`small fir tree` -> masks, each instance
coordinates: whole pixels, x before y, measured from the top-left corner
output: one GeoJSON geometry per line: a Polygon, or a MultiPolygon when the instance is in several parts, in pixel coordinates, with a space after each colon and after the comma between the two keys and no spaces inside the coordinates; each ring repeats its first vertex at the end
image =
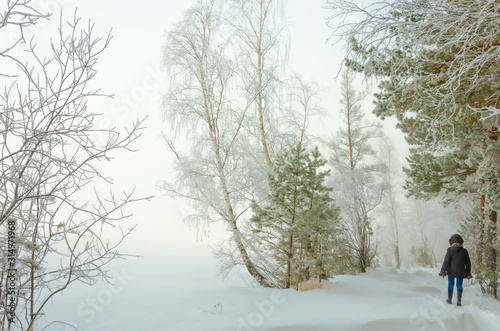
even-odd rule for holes
{"type": "Polygon", "coordinates": [[[252,207],[254,214],[251,220],[260,245],[267,249],[275,259],[276,268],[274,274],[278,281],[280,287],[288,288],[292,287],[297,288],[300,282],[313,278],[325,279],[330,277],[344,265],[345,256],[342,249],[341,229],[339,217],[339,209],[330,196],[332,189],[324,185],[325,178],[329,175],[330,171],[319,171],[326,162],[321,156],[317,148],[308,153],[299,143],[296,147],[286,152],[280,157],[276,161],[273,173],[269,175],[269,193],[266,200],[262,203],[253,203],[252,207]]]}

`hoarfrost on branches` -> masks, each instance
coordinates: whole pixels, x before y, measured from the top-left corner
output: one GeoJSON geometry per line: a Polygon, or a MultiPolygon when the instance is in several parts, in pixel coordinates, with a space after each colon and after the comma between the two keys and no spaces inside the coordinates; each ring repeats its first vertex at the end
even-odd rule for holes
{"type": "MultiPolygon", "coordinates": [[[[0,226],[12,222],[16,224],[16,288],[17,306],[15,323],[19,323],[22,328],[32,329],[48,301],[76,281],[92,284],[103,278],[108,279],[107,265],[113,260],[126,257],[116,249],[135,229],[121,226],[120,221],[130,216],[125,207],[138,199],[130,192],[120,196],[91,187],[99,181],[104,185],[112,181],[99,170],[98,161],[109,161],[113,152],[119,150],[131,150],[131,144],[139,138],[143,121],[137,121],[124,135],[115,129],[103,129],[95,126],[95,120],[99,115],[91,112],[87,105],[88,98],[101,95],[99,91],[90,89],[90,81],[95,77],[98,58],[112,40],[110,35],[104,38],[96,37],[93,23],[84,24],[76,14],[67,22],[61,16],[58,36],[51,41],[51,54],[44,54],[37,44],[38,34],[28,38],[26,29],[51,16],[35,10],[32,1],[7,1],[7,9],[1,13],[0,33],[11,39],[11,44],[3,47],[1,55],[8,69],[2,73],[1,81],[4,86],[0,98],[0,226]],[[96,136],[101,137],[102,144],[96,144],[96,136]],[[48,263],[54,260],[60,261],[57,265],[48,263]],[[112,233],[114,240],[106,240],[112,233]]],[[[5,292],[0,292],[2,296],[0,303],[2,323],[7,324],[5,292]]],[[[5,289],[6,273],[4,254],[2,254],[2,270],[0,274],[0,287],[5,289]]],[[[1,247],[7,239],[2,230],[1,247]]]]}

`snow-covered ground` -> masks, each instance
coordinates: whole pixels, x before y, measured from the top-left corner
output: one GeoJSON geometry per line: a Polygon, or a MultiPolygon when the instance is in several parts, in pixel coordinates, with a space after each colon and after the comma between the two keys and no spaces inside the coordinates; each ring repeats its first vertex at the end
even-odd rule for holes
{"type": "MultiPolygon", "coordinates": [[[[329,290],[320,289],[303,292],[248,287],[244,285],[208,286],[202,280],[206,275],[196,275],[201,280],[191,285],[163,280],[152,275],[135,278],[123,270],[115,273],[115,283],[91,291],[73,292],[68,296],[61,298],[54,307],[60,317],[77,324],[80,330],[118,330],[122,331],[183,330],[217,331],[232,330],[242,331],[263,330],[283,331],[288,330],[342,330],[346,331],[363,330],[377,331],[434,330],[454,330],[489,331],[498,330],[500,323],[500,303],[481,295],[477,286],[466,281],[464,286],[463,307],[445,304],[447,282],[437,275],[438,269],[406,270],[397,270],[393,268],[378,268],[357,276],[336,276],[333,280],[333,286],[329,290]],[[66,299],[80,304],[64,304],[66,299]]],[[[59,324],[50,326],[47,330],[75,330],[59,324]]]]}

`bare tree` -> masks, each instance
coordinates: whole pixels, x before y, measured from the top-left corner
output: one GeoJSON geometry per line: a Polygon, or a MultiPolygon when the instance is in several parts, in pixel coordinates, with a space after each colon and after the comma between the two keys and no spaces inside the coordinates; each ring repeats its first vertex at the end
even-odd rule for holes
{"type": "Polygon", "coordinates": [[[131,151],[131,144],[140,136],[141,120],[134,124],[124,134],[115,129],[101,129],[94,124],[100,115],[89,111],[86,100],[100,94],[99,90],[92,90],[89,83],[95,77],[98,58],[112,40],[110,34],[104,39],[94,36],[94,25],[89,22],[86,26],[76,15],[65,24],[62,15],[58,37],[51,41],[52,54],[44,55],[37,47],[37,34],[28,40],[26,30],[50,16],[34,9],[30,0],[7,1],[7,8],[1,14],[0,33],[13,42],[0,51],[1,58],[7,69],[2,72],[3,91],[1,95],[0,128],[0,225],[8,225],[8,232],[0,231],[1,255],[0,288],[9,290],[0,292],[0,329],[7,329],[15,322],[21,329],[32,330],[48,301],[76,281],[91,285],[108,277],[106,266],[112,261],[126,256],[116,249],[134,229],[122,227],[120,221],[130,216],[123,208],[136,200],[129,192],[118,198],[111,190],[107,195],[100,190],[113,180],[103,175],[98,166],[99,161],[109,161],[113,152],[119,150],[131,151]],[[101,145],[95,144],[97,138],[105,142],[101,145]],[[15,263],[15,271],[10,267],[15,263]]]}
{"type": "Polygon", "coordinates": [[[329,164],[333,167],[334,196],[336,202],[340,207],[342,216],[346,224],[350,249],[357,258],[359,269],[364,273],[369,266],[375,255],[375,248],[372,242],[372,233],[371,222],[374,210],[381,202],[383,187],[374,174],[380,171],[380,164],[374,161],[374,152],[370,142],[380,136],[380,127],[374,123],[366,122],[360,103],[364,97],[356,92],[353,85],[354,76],[352,72],[344,71],[341,89],[342,97],[340,103],[342,107],[340,113],[344,120],[344,124],[337,133],[337,137],[330,141],[329,146],[333,154],[329,164]]]}
{"type": "Polygon", "coordinates": [[[318,85],[313,82],[305,81],[300,75],[296,74],[287,79],[288,84],[286,84],[286,97],[288,102],[284,102],[285,109],[282,114],[286,114],[284,121],[289,129],[287,133],[290,136],[285,138],[286,141],[297,143],[304,146],[311,141],[312,135],[307,132],[312,118],[324,114],[323,110],[318,103],[319,98],[318,97],[320,89],[318,85]]]}
{"type": "MultiPolygon", "coordinates": [[[[279,122],[275,117],[276,112],[272,110],[277,104],[277,99],[279,80],[279,72],[286,62],[287,56],[286,44],[284,40],[285,25],[282,21],[283,15],[279,0],[232,0],[232,14],[227,18],[240,40],[238,57],[241,62],[240,70],[244,85],[247,100],[251,101],[257,116],[256,132],[250,132],[257,136],[261,146],[261,150],[268,168],[272,170],[273,160],[273,131],[277,131],[279,122]]],[[[254,125],[248,128],[253,131],[254,125]]]]}
{"type": "Polygon", "coordinates": [[[389,137],[383,135],[381,140],[380,153],[379,157],[384,164],[385,162],[386,168],[382,173],[383,179],[386,185],[385,193],[382,200],[382,204],[386,207],[393,224],[393,231],[394,241],[392,244],[394,256],[394,260],[397,268],[401,267],[400,239],[399,232],[400,215],[397,197],[398,195],[396,179],[396,162],[394,159],[394,154],[395,152],[393,144],[389,137]]]}
{"type": "Polygon", "coordinates": [[[272,286],[276,284],[273,278],[273,257],[259,247],[249,224],[251,202],[265,199],[268,192],[267,176],[272,167],[275,152],[308,140],[307,131],[311,117],[320,111],[316,103],[318,88],[315,84],[306,82],[297,75],[290,79],[288,84],[278,81],[279,71],[286,59],[282,52],[286,47],[282,40],[283,28],[279,23],[282,18],[278,1],[231,1],[206,0],[197,2],[167,35],[164,53],[164,63],[172,78],[164,100],[165,119],[171,126],[171,132],[165,136],[168,147],[175,156],[175,180],[164,184],[164,188],[174,196],[189,199],[197,209],[196,213],[185,218],[189,222],[201,226],[222,220],[227,226],[233,238],[219,245],[216,255],[221,262],[221,271],[226,272],[237,265],[243,265],[257,282],[264,286],[272,286]],[[185,144],[186,148],[180,149],[178,144],[185,144]],[[285,87],[288,94],[285,102],[285,87]],[[282,118],[283,113],[290,115],[282,118]]]}
{"type": "Polygon", "coordinates": [[[242,129],[250,104],[237,104],[229,94],[235,83],[235,62],[228,57],[230,39],[219,27],[221,23],[221,13],[216,0],[201,0],[194,7],[187,11],[183,19],[168,33],[164,53],[165,65],[172,75],[169,89],[164,99],[165,118],[176,134],[183,133],[189,147],[187,153],[177,151],[173,139],[167,138],[168,144],[177,157],[176,168],[176,182],[172,184],[165,183],[165,189],[173,195],[186,198],[192,201],[198,212],[188,218],[198,223],[224,221],[232,235],[232,239],[247,270],[258,283],[267,287],[271,285],[251,260],[244,237],[239,227],[239,222],[247,209],[252,187],[247,181],[245,154],[239,147],[242,129]]]}

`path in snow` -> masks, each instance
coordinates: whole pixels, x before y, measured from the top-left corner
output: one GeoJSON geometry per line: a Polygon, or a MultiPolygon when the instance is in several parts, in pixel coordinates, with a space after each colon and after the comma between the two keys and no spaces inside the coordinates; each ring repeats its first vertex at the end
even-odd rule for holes
{"type": "Polygon", "coordinates": [[[171,316],[169,328],[164,330],[230,330],[247,331],[255,330],[292,331],[324,331],[341,330],[350,331],[367,330],[372,331],[441,330],[453,330],[488,331],[497,330],[500,324],[500,304],[481,295],[475,286],[467,283],[465,287],[462,307],[445,303],[447,282],[437,275],[437,269],[410,271],[381,268],[356,276],[336,276],[331,290],[316,290],[305,292],[298,292],[291,290],[281,290],[232,288],[217,292],[207,292],[199,295],[195,305],[183,319],[171,316]],[[212,307],[214,302],[220,303],[223,312],[217,310],[218,306],[212,307]]]}

